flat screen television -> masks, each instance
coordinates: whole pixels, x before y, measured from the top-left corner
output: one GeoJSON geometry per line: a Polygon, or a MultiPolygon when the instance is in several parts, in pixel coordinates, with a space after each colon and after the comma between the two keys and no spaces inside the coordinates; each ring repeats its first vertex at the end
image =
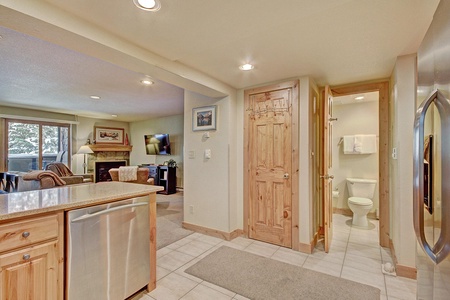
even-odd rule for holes
{"type": "Polygon", "coordinates": [[[151,155],[171,155],[171,149],[170,145],[169,134],[152,134],[150,135],[145,135],[145,140],[146,154],[151,155]]]}

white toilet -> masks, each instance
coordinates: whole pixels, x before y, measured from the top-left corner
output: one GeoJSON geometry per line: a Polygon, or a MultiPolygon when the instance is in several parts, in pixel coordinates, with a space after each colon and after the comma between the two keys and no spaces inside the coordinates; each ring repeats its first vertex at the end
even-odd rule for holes
{"type": "Polygon", "coordinates": [[[371,179],[351,178],[347,178],[347,185],[349,193],[348,205],[353,213],[353,219],[352,224],[359,227],[368,227],[369,223],[367,217],[367,215],[373,206],[372,200],[374,193],[377,181],[371,179]]]}

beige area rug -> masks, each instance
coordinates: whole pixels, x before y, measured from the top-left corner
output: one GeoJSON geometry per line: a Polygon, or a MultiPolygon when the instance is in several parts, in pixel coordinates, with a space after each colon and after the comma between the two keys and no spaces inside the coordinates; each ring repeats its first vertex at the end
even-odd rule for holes
{"type": "Polygon", "coordinates": [[[169,195],[157,194],[157,249],[160,249],[181,239],[193,233],[192,231],[182,228],[183,214],[183,193],[179,191],[178,193],[169,195]]]}
{"type": "Polygon", "coordinates": [[[380,290],[370,286],[299,267],[228,247],[223,246],[218,249],[189,268],[184,272],[232,291],[248,298],[257,300],[262,299],[272,300],[277,299],[301,299],[316,300],[320,299],[359,300],[380,299],[380,290]]]}

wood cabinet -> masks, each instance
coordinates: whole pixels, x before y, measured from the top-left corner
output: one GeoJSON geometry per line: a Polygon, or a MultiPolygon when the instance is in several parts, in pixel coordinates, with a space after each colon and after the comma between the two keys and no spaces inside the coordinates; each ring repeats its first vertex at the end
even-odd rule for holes
{"type": "Polygon", "coordinates": [[[64,259],[63,252],[63,213],[56,213],[48,215],[19,220],[7,223],[0,224],[0,276],[0,300],[40,300],[56,300],[63,299],[63,263],[64,259]]]}
{"type": "Polygon", "coordinates": [[[157,193],[167,194],[171,194],[176,193],[176,168],[172,167],[164,166],[159,166],[158,169],[158,177],[159,181],[158,185],[163,186],[164,190],[157,193]]]}
{"type": "Polygon", "coordinates": [[[162,165],[158,166],[159,165],[142,165],[139,167],[145,167],[149,169],[149,178],[154,178],[154,185],[163,186],[164,190],[157,193],[166,194],[171,194],[176,193],[176,168],[162,165]]]}

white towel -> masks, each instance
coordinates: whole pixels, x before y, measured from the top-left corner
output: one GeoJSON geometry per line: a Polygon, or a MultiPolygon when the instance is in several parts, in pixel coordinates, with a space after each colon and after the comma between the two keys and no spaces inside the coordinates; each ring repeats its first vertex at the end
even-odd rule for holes
{"type": "Polygon", "coordinates": [[[354,138],[354,146],[353,153],[356,154],[360,154],[362,153],[363,141],[362,135],[355,135],[354,138]]]}
{"type": "Polygon", "coordinates": [[[376,153],[377,151],[377,142],[376,135],[374,134],[368,134],[366,135],[355,135],[355,151],[359,150],[359,152],[357,153],[363,154],[367,154],[376,153]],[[356,145],[360,145],[360,149],[356,149],[356,145]]]}
{"type": "Polygon", "coordinates": [[[354,152],[355,136],[351,135],[347,135],[343,136],[343,150],[344,154],[353,154],[354,152]]]}
{"type": "Polygon", "coordinates": [[[119,181],[125,182],[128,181],[133,181],[137,180],[137,174],[138,166],[122,166],[120,167],[119,168],[119,181]]]}

